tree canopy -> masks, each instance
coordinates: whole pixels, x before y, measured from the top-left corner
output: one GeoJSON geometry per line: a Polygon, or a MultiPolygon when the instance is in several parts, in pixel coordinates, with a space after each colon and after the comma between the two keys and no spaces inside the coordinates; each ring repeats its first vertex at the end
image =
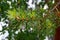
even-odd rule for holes
{"type": "Polygon", "coordinates": [[[57,7],[59,6],[60,2],[57,2],[56,4],[55,0],[48,0],[50,1],[46,0],[0,0],[0,23],[2,24],[0,24],[2,28],[1,29],[0,31],[1,35],[5,34],[6,30],[8,32],[8,36],[4,38],[0,39],[3,40],[7,39],[10,40],[44,40],[47,35],[49,37],[54,36],[56,27],[60,26],[59,23],[60,25],[60,20],[59,22],[60,18],[60,13],[58,8],[57,7]]]}

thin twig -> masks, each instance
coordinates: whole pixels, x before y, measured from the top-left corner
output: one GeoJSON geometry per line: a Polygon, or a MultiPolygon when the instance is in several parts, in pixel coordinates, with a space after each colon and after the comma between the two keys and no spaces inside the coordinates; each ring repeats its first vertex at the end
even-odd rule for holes
{"type": "Polygon", "coordinates": [[[60,3],[60,0],[56,5],[56,7],[55,5],[53,9],[49,11],[49,13],[53,11],[53,10],[57,8],[57,7],[60,3]]]}
{"type": "Polygon", "coordinates": [[[59,11],[56,7],[56,9],[59,14],[59,11]]]}
{"type": "Polygon", "coordinates": [[[52,11],[60,4],[60,0],[56,5],[57,6],[53,6],[55,7],[50,11],[52,11]]]}

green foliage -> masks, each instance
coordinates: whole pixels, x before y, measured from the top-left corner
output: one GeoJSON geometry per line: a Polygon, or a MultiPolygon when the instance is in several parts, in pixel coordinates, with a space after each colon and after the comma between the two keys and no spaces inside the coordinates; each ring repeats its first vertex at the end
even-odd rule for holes
{"type": "MultiPolygon", "coordinates": [[[[3,17],[3,18],[5,18],[9,20],[9,26],[8,27],[6,27],[6,29],[3,28],[3,31],[6,30],[9,32],[8,40],[14,40],[15,39],[15,40],[44,40],[45,39],[45,36],[54,35],[55,32],[56,24],[54,20],[55,20],[55,15],[54,14],[51,14],[53,12],[49,13],[49,10],[47,9],[46,11],[45,9],[42,8],[44,7],[45,4],[45,2],[42,1],[37,8],[37,6],[35,10],[29,9],[27,8],[27,5],[26,2],[27,0],[18,0],[17,2],[16,1],[12,2],[12,0],[9,0],[11,3],[12,8],[8,8],[10,7],[9,4],[7,3],[7,0],[4,1],[4,2],[2,0],[0,0],[0,14],[3,14],[1,15],[1,18],[3,17]],[[18,34],[15,33],[16,31],[19,30],[18,34]],[[44,17],[43,17],[43,13],[45,13],[44,17]],[[22,27],[25,27],[25,28],[22,28],[22,27]],[[41,8],[40,6],[42,6],[41,8]],[[33,28],[32,30],[31,28],[33,28]],[[1,2],[3,2],[1,3],[1,2]],[[38,8],[39,7],[39,8],[38,8]],[[13,36],[14,35],[14,36],[13,36]]],[[[51,4],[51,1],[47,3],[49,5],[49,8],[50,10],[52,9],[52,6],[53,4],[51,4]]]]}

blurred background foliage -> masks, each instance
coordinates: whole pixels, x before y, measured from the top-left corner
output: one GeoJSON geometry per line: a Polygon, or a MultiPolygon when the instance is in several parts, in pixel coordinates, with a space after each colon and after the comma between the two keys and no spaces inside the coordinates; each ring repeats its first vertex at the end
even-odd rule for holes
{"type": "MultiPolygon", "coordinates": [[[[46,38],[47,35],[48,37],[54,36],[55,33],[55,30],[57,26],[55,19],[56,20],[56,18],[58,19],[55,14],[54,11],[51,11],[54,8],[54,5],[55,3],[53,2],[53,0],[49,0],[49,1],[48,0],[41,0],[41,2],[38,3],[38,0],[33,0],[32,3],[30,4],[32,7],[28,7],[29,6],[29,3],[28,2],[29,2],[29,0],[0,0],[0,22],[3,17],[4,19],[3,21],[5,21],[5,23],[8,23],[9,24],[7,28],[5,24],[5,27],[3,27],[3,30],[0,31],[4,33],[4,30],[7,30],[9,34],[8,37],[6,37],[8,40],[44,40],[46,38]],[[48,8],[46,9],[44,8],[45,5],[48,5],[48,8]],[[35,4],[35,9],[34,8],[31,8],[34,7],[34,6],[32,6],[32,4],[35,4]],[[5,21],[7,19],[8,21],[5,21]],[[10,21],[8,22],[8,21],[10,21]],[[48,1],[48,2],[47,1],[48,1]]],[[[31,1],[31,0],[30,1],[31,1]]],[[[55,1],[55,0],[54,0],[55,1]]],[[[59,25],[59,24],[58,25],[59,25]]]]}

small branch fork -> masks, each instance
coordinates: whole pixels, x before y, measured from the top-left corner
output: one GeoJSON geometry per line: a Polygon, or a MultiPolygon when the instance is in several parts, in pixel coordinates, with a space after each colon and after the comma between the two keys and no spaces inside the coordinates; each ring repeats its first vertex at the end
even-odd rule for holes
{"type": "Polygon", "coordinates": [[[55,7],[51,10],[50,11],[49,13],[55,9],[56,9],[59,14],[59,9],[58,11],[57,7],[60,3],[60,1],[55,5],[57,6],[53,6],[55,7]]]}

